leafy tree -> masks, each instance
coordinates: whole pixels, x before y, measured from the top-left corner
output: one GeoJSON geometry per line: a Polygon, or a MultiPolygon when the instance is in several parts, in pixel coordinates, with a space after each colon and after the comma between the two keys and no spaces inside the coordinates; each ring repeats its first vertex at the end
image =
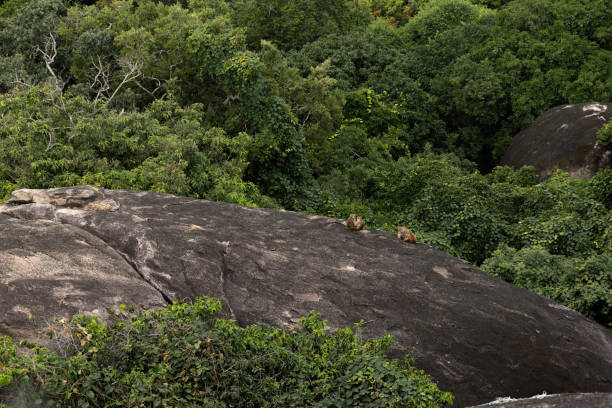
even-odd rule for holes
{"type": "Polygon", "coordinates": [[[604,204],[609,210],[612,209],[612,169],[607,168],[605,169],[600,169],[595,176],[591,178],[590,182],[591,191],[595,199],[604,204]]]}
{"type": "Polygon", "coordinates": [[[71,92],[83,95],[90,99],[103,99],[107,101],[117,89],[112,105],[122,109],[140,109],[156,98],[163,98],[171,92],[182,102],[199,102],[191,97],[194,86],[203,85],[197,79],[198,68],[188,53],[190,49],[188,45],[189,36],[203,25],[197,14],[175,5],[155,4],[152,0],[138,2],[136,8],[131,1],[114,1],[109,4],[100,3],[91,6],[70,8],[69,13],[59,30],[62,39],[71,50],[72,56],[70,70],[76,84],[71,88],[71,92]]]}
{"type": "Polygon", "coordinates": [[[157,101],[144,113],[121,113],[110,111],[103,105],[97,106],[81,97],[66,97],[63,107],[45,102],[46,89],[33,88],[24,94],[0,99],[0,112],[10,125],[0,128],[0,177],[9,186],[40,188],[81,184],[92,184],[104,187],[147,190],[234,202],[245,205],[271,205],[260,196],[256,186],[243,180],[247,165],[247,155],[252,139],[244,132],[230,139],[222,129],[205,127],[203,106],[196,104],[184,110],[171,101],[157,101]]]}
{"type": "Polygon", "coordinates": [[[498,8],[514,0],[470,0],[475,4],[477,4],[484,5],[490,8],[498,8]]]}
{"type": "Polygon", "coordinates": [[[304,75],[308,74],[310,68],[318,65],[329,59],[330,61],[329,75],[335,79],[337,87],[345,91],[355,90],[363,86],[370,76],[384,71],[385,66],[391,63],[400,55],[405,52],[402,46],[401,38],[391,26],[379,23],[371,26],[366,29],[346,34],[337,33],[322,37],[306,45],[299,50],[290,52],[288,56],[290,64],[299,68],[304,75]]]}
{"type": "Polygon", "coordinates": [[[247,27],[247,42],[252,49],[258,49],[261,40],[271,41],[281,49],[298,49],[321,36],[338,32],[347,32],[367,23],[369,19],[369,14],[365,4],[348,0],[297,0],[290,2],[279,0],[241,0],[232,2],[233,11],[233,20],[237,26],[247,27]]]}
{"type": "Polygon", "coordinates": [[[338,129],[343,120],[343,110],[345,99],[343,92],[334,87],[336,81],[328,76],[328,71],[330,67],[330,60],[325,61],[319,65],[310,69],[309,74],[305,77],[295,68],[288,65],[278,49],[271,43],[263,41],[260,57],[265,66],[265,76],[273,94],[282,98],[288,105],[297,122],[297,129],[304,142],[308,161],[316,174],[321,173],[327,165],[331,147],[329,135],[338,129]]]}
{"type": "Polygon", "coordinates": [[[485,8],[474,5],[468,0],[438,0],[428,2],[410,22],[406,27],[406,31],[412,35],[418,41],[426,41],[445,31],[463,24],[467,24],[478,20],[489,15],[489,11],[485,8]]]}
{"type": "Polygon", "coordinates": [[[404,24],[411,18],[420,11],[421,7],[429,0],[369,0],[373,15],[376,17],[382,18],[394,26],[404,24]]]}
{"type": "MultiPolygon", "coordinates": [[[[0,17],[0,92],[7,92],[20,83],[37,84],[45,81],[48,74],[43,58],[43,53],[50,34],[55,35],[60,22],[67,12],[65,4],[60,0],[43,0],[19,3],[20,8],[16,7],[14,2],[5,5],[9,8],[15,5],[15,11],[0,17]]],[[[63,61],[67,56],[65,52],[60,52],[57,58],[57,62],[63,61]]]]}
{"type": "Polygon", "coordinates": [[[268,122],[261,132],[256,134],[255,139],[248,156],[250,162],[246,177],[260,186],[264,192],[280,199],[285,207],[294,209],[301,206],[300,202],[307,198],[311,173],[301,139],[295,128],[296,120],[284,102],[279,97],[271,97],[268,101],[268,122]]]}
{"type": "Polygon", "coordinates": [[[5,0],[0,7],[0,18],[9,17],[15,14],[17,11],[32,1],[30,0],[5,0]]]}

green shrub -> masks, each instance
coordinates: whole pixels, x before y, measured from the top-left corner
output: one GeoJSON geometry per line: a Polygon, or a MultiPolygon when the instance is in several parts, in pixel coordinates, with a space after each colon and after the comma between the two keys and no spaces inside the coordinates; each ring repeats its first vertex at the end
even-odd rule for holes
{"type": "Polygon", "coordinates": [[[538,247],[531,247],[518,250],[502,245],[492,256],[483,263],[482,269],[492,274],[518,286],[537,293],[577,310],[587,317],[612,328],[612,256],[608,253],[590,256],[586,259],[572,258],[559,255],[552,255],[546,249],[538,247]]]}
{"type": "Polygon", "coordinates": [[[437,0],[426,4],[420,12],[411,21],[409,27],[415,37],[426,40],[431,38],[444,31],[463,24],[469,23],[476,20],[487,13],[486,9],[472,4],[469,0],[437,0]]]}
{"type": "MultiPolygon", "coordinates": [[[[438,407],[452,404],[453,396],[439,390],[424,373],[412,366],[408,359],[387,361],[383,355],[393,341],[390,335],[361,344],[359,333],[347,328],[328,335],[325,330],[326,322],[315,312],[301,319],[301,330],[285,330],[261,324],[241,328],[233,321],[213,317],[221,308],[219,301],[200,297],[193,304],[175,303],[165,308],[143,312],[130,318],[122,312],[114,315],[115,322],[107,327],[96,319],[77,315],[69,323],[59,319],[50,333],[64,344],[65,359],[39,345],[31,345],[33,353],[18,355],[8,338],[0,338],[0,373],[4,373],[4,387],[0,382],[0,401],[3,394],[19,397],[19,391],[29,390],[27,397],[43,404],[50,401],[57,407],[355,407],[438,407]]],[[[8,395],[3,401],[11,403],[8,395]]]]}
{"type": "Polygon", "coordinates": [[[612,120],[610,120],[610,121],[603,125],[603,127],[597,132],[596,136],[599,141],[604,142],[611,142],[612,140],[612,120]]]}
{"type": "Polygon", "coordinates": [[[591,190],[593,194],[596,199],[604,204],[608,209],[612,208],[612,168],[607,168],[605,169],[600,169],[595,176],[591,178],[590,183],[591,190]]]}

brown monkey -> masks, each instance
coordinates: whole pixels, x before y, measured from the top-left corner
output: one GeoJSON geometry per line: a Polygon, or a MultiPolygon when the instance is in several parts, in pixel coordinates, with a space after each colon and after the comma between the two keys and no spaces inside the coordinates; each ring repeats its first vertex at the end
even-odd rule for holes
{"type": "Polygon", "coordinates": [[[358,216],[355,214],[350,214],[346,222],[347,227],[350,229],[357,231],[361,230],[364,226],[365,225],[363,220],[362,217],[358,216]]]}
{"type": "Polygon", "coordinates": [[[418,241],[413,231],[404,226],[400,226],[399,228],[398,226],[398,231],[397,236],[398,238],[411,243],[414,244],[418,241]]]}

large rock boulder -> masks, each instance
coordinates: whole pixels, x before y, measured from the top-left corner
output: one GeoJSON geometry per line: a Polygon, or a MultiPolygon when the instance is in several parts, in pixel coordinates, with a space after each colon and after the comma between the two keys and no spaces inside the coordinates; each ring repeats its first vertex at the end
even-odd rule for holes
{"type": "Polygon", "coordinates": [[[413,355],[417,365],[430,373],[443,389],[455,393],[457,407],[488,402],[499,396],[525,397],[541,393],[612,391],[612,336],[609,331],[565,307],[504,282],[460,260],[422,243],[408,244],[387,233],[365,229],[358,232],[347,229],[341,220],[290,212],[241,207],[234,205],[151,193],[78,187],[49,190],[21,190],[0,211],[0,332],[26,338],[33,329],[32,314],[41,323],[55,315],[67,316],[75,312],[99,312],[122,303],[154,307],[168,302],[206,295],[222,299],[226,313],[243,325],[259,321],[292,326],[312,309],[321,313],[332,329],[349,326],[363,319],[371,337],[390,332],[398,340],[391,356],[413,355]]]}
{"type": "Polygon", "coordinates": [[[576,393],[577,394],[542,395],[531,398],[518,400],[507,399],[501,398],[499,402],[494,402],[471,408],[608,408],[612,407],[612,393],[576,393]]]}
{"type": "Polygon", "coordinates": [[[550,176],[557,168],[566,171],[573,177],[592,177],[599,168],[608,167],[612,164],[612,144],[599,142],[596,138],[596,133],[612,116],[612,103],[585,103],[587,104],[565,105],[552,108],[538,117],[533,124],[516,135],[501,159],[501,164],[517,168],[527,165],[534,166],[539,175],[541,180],[550,176]]]}

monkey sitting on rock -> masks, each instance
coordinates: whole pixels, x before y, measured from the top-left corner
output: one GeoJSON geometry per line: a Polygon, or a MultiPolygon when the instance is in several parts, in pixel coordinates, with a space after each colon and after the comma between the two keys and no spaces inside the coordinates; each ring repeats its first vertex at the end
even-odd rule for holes
{"type": "Polygon", "coordinates": [[[399,226],[398,229],[397,237],[402,240],[405,241],[415,244],[417,241],[416,235],[413,232],[413,231],[404,226],[399,226]]]}
{"type": "Polygon", "coordinates": [[[350,214],[346,222],[347,228],[357,231],[362,230],[365,224],[362,217],[358,216],[355,214],[350,214]]]}

